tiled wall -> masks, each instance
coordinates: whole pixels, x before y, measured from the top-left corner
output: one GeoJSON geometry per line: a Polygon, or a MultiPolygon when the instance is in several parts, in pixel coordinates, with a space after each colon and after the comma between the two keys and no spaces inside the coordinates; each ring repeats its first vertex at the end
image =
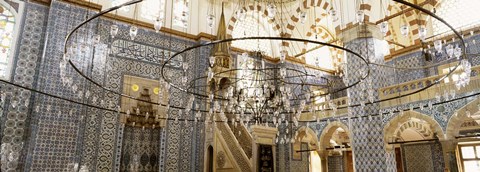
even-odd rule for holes
{"type": "MultiPolygon", "coordinates": [[[[19,33],[17,44],[12,77],[10,80],[14,83],[31,88],[36,86],[36,80],[35,76],[39,69],[39,65],[42,57],[48,14],[48,8],[38,5],[26,3],[23,15],[17,22],[21,22],[22,29],[19,33]]],[[[24,160],[32,158],[27,152],[32,151],[31,142],[26,139],[32,136],[30,129],[38,126],[33,122],[37,119],[31,113],[32,103],[36,98],[31,92],[18,90],[11,86],[7,86],[7,90],[13,90],[13,97],[7,101],[4,111],[5,114],[1,116],[1,132],[2,144],[9,143],[16,145],[23,143],[24,147],[21,158],[19,160],[8,165],[10,170],[20,169],[24,169],[25,166],[29,166],[32,161],[24,160]],[[12,102],[17,102],[18,106],[11,106],[12,102]]]]}
{"type": "Polygon", "coordinates": [[[404,172],[415,172],[419,171],[426,172],[431,172],[444,171],[445,164],[443,158],[443,153],[441,145],[439,142],[432,142],[434,143],[410,144],[401,146],[404,168],[404,172]]]}
{"type": "MultiPolygon", "coordinates": [[[[92,108],[88,108],[53,98],[25,92],[15,99],[21,100],[20,107],[5,109],[10,117],[2,119],[2,143],[25,142],[24,157],[10,169],[33,171],[65,171],[73,163],[80,163],[88,166],[91,171],[115,171],[120,170],[122,150],[122,145],[128,143],[128,136],[123,143],[124,135],[129,136],[136,132],[124,128],[118,122],[118,114],[92,108]],[[25,126],[25,128],[17,128],[12,126],[25,126]],[[23,102],[30,97],[30,102],[23,102]]],[[[35,87],[41,91],[83,102],[111,108],[110,103],[119,104],[119,98],[105,92],[82,79],[70,69],[66,71],[71,78],[72,83],[65,83],[60,75],[59,63],[63,55],[63,41],[68,31],[88,16],[92,16],[94,13],[82,8],[59,1],[53,1],[50,7],[30,3],[26,3],[25,13],[19,40],[19,45],[16,57],[14,73],[12,80],[16,83],[28,87],[35,87]],[[80,96],[88,90],[99,99],[103,97],[105,103],[95,102],[90,98],[80,96]],[[45,55],[42,59],[44,44],[45,42],[45,55]],[[77,91],[73,91],[73,87],[77,87],[77,91]]],[[[199,131],[204,127],[202,123],[189,123],[169,121],[167,128],[158,131],[155,135],[157,157],[149,157],[150,161],[156,160],[156,171],[172,170],[187,171],[203,171],[203,134],[193,131],[199,131]]],[[[160,76],[152,76],[153,72],[159,72],[160,67],[143,60],[141,55],[136,59],[112,56],[106,65],[111,67],[105,81],[95,80],[114,90],[121,91],[122,79],[124,74],[156,79],[160,76]],[[135,66],[131,69],[115,68],[116,64],[135,66]]],[[[171,51],[178,51],[194,43],[189,41],[166,35],[157,34],[153,31],[140,29],[137,39],[132,42],[155,46],[171,51]]],[[[103,45],[81,52],[72,59],[87,76],[96,76],[93,78],[103,78],[103,72],[96,71],[99,64],[95,63],[93,72],[87,71],[91,66],[88,61],[95,50],[96,61],[106,49],[103,45]]],[[[93,21],[84,28],[79,30],[85,37],[73,37],[78,42],[91,42],[91,35],[100,34],[104,43],[109,41],[108,29],[112,21],[98,19],[93,21]]],[[[191,59],[192,54],[208,53],[208,51],[190,52],[184,57],[190,64],[191,69],[202,69],[201,65],[191,59]]],[[[178,106],[183,106],[183,93],[173,90],[171,104],[178,106]]],[[[171,117],[191,119],[194,115],[181,113],[173,109],[169,112],[171,117]]],[[[178,68],[168,68],[165,74],[176,78],[183,75],[178,68]]],[[[128,40],[126,25],[121,24],[118,39],[128,40]]]]}
{"type": "Polygon", "coordinates": [[[327,165],[328,169],[328,172],[343,172],[344,170],[344,157],[342,156],[328,156],[327,161],[328,161],[327,165]]]}
{"type": "MultiPolygon", "coordinates": [[[[14,168],[27,171],[64,171],[69,163],[80,162],[89,166],[91,171],[115,171],[121,169],[122,157],[126,152],[124,137],[136,132],[124,127],[118,123],[118,114],[81,106],[27,92],[19,94],[22,100],[29,99],[29,102],[22,101],[20,106],[15,108],[7,106],[1,119],[1,133],[2,143],[18,143],[23,141],[26,147],[23,151],[23,156],[14,168]]],[[[77,92],[72,91],[71,85],[65,85],[59,78],[59,62],[62,57],[63,39],[69,30],[93,12],[58,1],[53,1],[50,7],[26,2],[15,63],[13,82],[29,87],[34,87],[42,91],[77,100],[92,103],[93,100],[82,99],[77,92]]],[[[157,159],[159,171],[203,171],[203,134],[199,132],[204,127],[202,123],[189,123],[169,121],[166,128],[155,132],[155,138],[158,138],[158,155],[157,159]]],[[[360,119],[354,121],[353,132],[353,144],[357,170],[366,171],[373,169],[386,170],[388,154],[383,151],[383,127],[393,116],[376,117],[372,121],[360,119]]],[[[109,63],[113,66],[108,73],[108,79],[103,82],[110,89],[120,91],[124,74],[156,79],[160,76],[152,76],[151,71],[158,71],[159,67],[147,61],[140,56],[133,58],[111,56],[109,63]],[[117,66],[141,66],[141,68],[124,69],[117,66]]],[[[139,45],[145,45],[177,51],[195,43],[175,37],[155,33],[150,30],[141,29],[135,41],[129,41],[126,25],[122,24],[118,38],[139,45]]],[[[435,74],[437,70],[430,69],[410,72],[390,71],[382,71],[385,76],[392,76],[397,79],[377,78],[376,87],[382,87],[390,84],[408,81],[435,74]]],[[[291,162],[291,144],[277,145],[277,171],[295,171],[296,167],[308,167],[308,161],[291,162]]],[[[427,64],[442,60],[443,56],[436,56],[433,62],[425,62],[420,52],[414,52],[385,63],[405,67],[421,64],[427,64]]],[[[81,91],[89,90],[100,97],[104,97],[106,101],[119,102],[119,98],[108,94],[83,80],[70,69],[69,73],[81,91]]],[[[197,77],[206,70],[207,58],[195,61],[188,57],[195,55],[202,55],[208,58],[209,48],[194,52],[190,52],[186,57],[192,69],[198,69],[191,72],[197,77]]],[[[92,22],[81,32],[90,33],[98,29],[103,41],[109,41],[108,29],[113,21],[101,19],[92,22]]],[[[435,118],[445,131],[449,117],[454,113],[449,111],[447,116],[443,113],[433,112],[435,118]]],[[[92,56],[83,54],[74,58],[75,62],[82,65],[81,69],[86,71],[91,65],[84,61],[92,56]]],[[[178,97],[170,101],[173,105],[182,106],[184,93],[172,90],[172,97],[178,97]]],[[[379,107],[368,106],[366,110],[352,108],[354,115],[377,112],[379,107]]],[[[477,46],[472,40],[480,40],[480,35],[468,39],[470,53],[479,53],[477,46]]],[[[319,137],[327,123],[323,122],[309,125],[319,137]]],[[[349,93],[354,104],[363,98],[358,93],[359,87],[355,87],[349,93]]],[[[192,115],[181,113],[173,108],[169,113],[173,117],[192,119],[192,115]]],[[[179,69],[169,68],[166,75],[177,77],[183,75],[179,69]]],[[[445,105],[451,110],[460,107],[470,100],[445,105]]],[[[102,79],[103,73],[93,71],[87,75],[102,79]]],[[[480,56],[472,56],[472,65],[480,65],[480,56]]],[[[73,38],[87,43],[92,38],[73,38]]],[[[318,76],[326,76],[321,72],[309,71],[318,76]]],[[[345,92],[334,96],[336,97],[346,96],[345,92]]],[[[358,50],[368,46],[359,44],[358,50]]],[[[421,111],[430,115],[432,112],[421,111]]],[[[360,66],[350,66],[355,69],[360,66]]],[[[285,132],[285,127],[279,129],[285,132]]],[[[348,125],[348,121],[341,121],[348,125]]],[[[97,54],[103,50],[99,49],[97,54]]]]}

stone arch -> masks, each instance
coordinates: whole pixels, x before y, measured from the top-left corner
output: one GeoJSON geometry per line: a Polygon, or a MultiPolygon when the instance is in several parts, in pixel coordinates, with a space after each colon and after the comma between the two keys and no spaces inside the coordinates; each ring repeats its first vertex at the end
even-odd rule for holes
{"type": "MultiPolygon", "coordinates": [[[[388,40],[392,42],[398,43],[400,40],[398,36],[400,34],[399,32],[399,28],[395,28],[394,25],[394,21],[392,21],[396,18],[394,18],[387,21],[389,25],[389,31],[387,32],[385,36],[385,40],[388,40]]],[[[416,19],[416,18],[413,12],[409,12],[404,15],[400,15],[397,17],[400,17],[400,22],[408,24],[411,29],[411,26],[409,22],[409,19],[416,19]]],[[[395,4],[390,3],[387,8],[387,10],[390,15],[399,13],[403,10],[397,5],[393,5],[395,4]]],[[[408,40],[413,43],[413,37],[414,39],[412,28],[411,30],[410,28],[409,33],[407,40],[408,40]]],[[[394,51],[398,49],[398,45],[393,44],[389,44],[390,46],[390,52],[394,51]]]]}
{"type": "Polygon", "coordinates": [[[438,136],[442,136],[445,134],[444,133],[441,127],[437,121],[430,116],[414,111],[407,111],[402,115],[398,115],[391,119],[384,127],[383,134],[384,132],[384,138],[383,138],[385,146],[385,149],[389,150],[393,150],[394,146],[387,143],[392,139],[389,138],[394,138],[397,130],[400,128],[402,124],[409,121],[409,118],[414,118],[419,119],[424,121],[429,125],[431,126],[430,131],[437,134],[438,136]]]}
{"type": "Polygon", "coordinates": [[[476,97],[476,99],[470,102],[457,110],[456,109],[456,114],[451,116],[447,124],[445,139],[448,140],[455,139],[456,136],[458,136],[460,130],[459,130],[461,126],[466,119],[468,119],[465,114],[467,110],[468,111],[472,114],[476,112],[480,111],[478,104],[480,103],[480,99],[476,97]]]}
{"type": "MultiPolygon", "coordinates": [[[[418,35],[420,26],[426,26],[427,24],[427,18],[424,14],[422,15],[421,16],[422,13],[416,10],[411,10],[413,11],[407,11],[402,17],[403,22],[407,23],[410,29],[409,30],[409,36],[408,40],[409,40],[414,44],[418,43],[421,41],[418,35]]],[[[402,8],[406,9],[408,7],[396,5],[390,3],[387,8],[387,10],[390,14],[397,13],[402,11],[401,7],[402,8]]],[[[428,2],[417,4],[419,5],[426,9],[430,11],[438,4],[438,0],[433,0],[428,2]]],[[[396,33],[387,33],[387,36],[393,35],[392,40],[392,41],[397,42],[398,38],[395,37],[396,33]]],[[[392,24],[389,20],[390,31],[394,31],[398,29],[399,28],[392,28],[392,24]]],[[[391,49],[396,49],[393,47],[391,47],[391,49]]]]}
{"type": "MultiPolygon", "coordinates": [[[[329,2],[320,0],[303,0],[303,3],[293,11],[297,12],[296,13],[291,15],[289,19],[289,20],[293,22],[293,24],[287,27],[290,34],[291,33],[295,30],[296,24],[300,20],[296,14],[297,14],[303,10],[301,9],[308,9],[311,7],[320,7],[324,10],[327,11],[332,8],[331,4],[329,2]]],[[[315,22],[317,22],[317,19],[315,19],[315,22]]]]}
{"type": "Polygon", "coordinates": [[[296,142],[294,143],[300,143],[304,140],[301,139],[306,136],[311,138],[308,141],[309,144],[308,144],[311,149],[316,149],[318,148],[318,144],[317,133],[312,129],[309,127],[303,126],[297,130],[298,135],[297,136],[295,139],[296,139],[296,142]]]}
{"type": "MultiPolygon", "coordinates": [[[[261,5],[257,4],[249,4],[244,8],[246,11],[248,16],[248,13],[258,13],[264,18],[266,18],[268,13],[265,8],[261,5]]],[[[236,15],[232,15],[229,21],[228,20],[227,33],[227,38],[232,38],[232,33],[235,28],[235,25],[239,20],[236,15]]],[[[272,30],[276,31],[275,35],[279,35],[281,34],[279,30],[282,27],[277,23],[275,23],[275,19],[269,19],[268,22],[269,24],[273,24],[272,26],[272,30]]]]}
{"type": "Polygon", "coordinates": [[[351,131],[350,133],[348,126],[343,123],[338,121],[334,121],[329,124],[324,128],[319,137],[319,151],[325,151],[330,142],[330,139],[336,130],[336,129],[341,128],[346,131],[347,134],[350,139],[352,138],[351,135],[351,131]]]}
{"type": "MultiPolygon", "coordinates": [[[[339,41],[331,31],[326,28],[322,26],[317,26],[313,25],[310,27],[310,31],[307,32],[305,36],[309,38],[314,35],[319,38],[322,39],[323,42],[330,43],[338,42],[339,41]]],[[[336,68],[343,58],[343,51],[335,48],[329,47],[331,54],[332,59],[333,67],[336,68]],[[337,62],[339,63],[337,65],[336,61],[337,62]]],[[[306,51],[311,51],[314,49],[307,49],[308,44],[306,41],[304,44],[304,49],[303,47],[302,52],[309,53],[306,51]]],[[[305,56],[306,54],[302,55],[305,59],[305,62],[307,57],[305,56]]],[[[340,44],[337,45],[341,45],[341,42],[340,44]]]]}
{"type": "Polygon", "coordinates": [[[432,138],[434,133],[431,131],[431,127],[430,126],[418,121],[411,120],[406,122],[405,122],[394,132],[396,138],[401,138],[401,134],[406,130],[408,129],[412,129],[423,138],[420,139],[432,138]]]}
{"type": "Polygon", "coordinates": [[[218,84],[219,86],[218,85],[219,90],[223,91],[225,90],[230,86],[231,82],[228,78],[224,77],[225,78],[221,78],[218,84]]]}

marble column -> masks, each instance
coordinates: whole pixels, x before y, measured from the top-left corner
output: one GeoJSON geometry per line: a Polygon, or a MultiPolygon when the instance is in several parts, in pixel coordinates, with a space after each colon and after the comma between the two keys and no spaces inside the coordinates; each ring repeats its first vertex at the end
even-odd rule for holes
{"type": "MultiPolygon", "coordinates": [[[[390,171],[396,171],[396,162],[391,160],[392,154],[386,151],[383,139],[383,125],[381,117],[377,116],[371,119],[367,118],[356,118],[350,121],[349,127],[352,131],[352,145],[354,156],[354,169],[359,172],[390,171]]],[[[359,84],[347,90],[349,105],[362,104],[361,106],[353,107],[348,110],[350,116],[364,116],[370,114],[378,114],[380,110],[380,104],[367,104],[369,95],[373,96],[377,101],[379,95],[377,90],[388,85],[392,82],[389,72],[392,71],[386,69],[371,65],[371,69],[370,76],[359,84]],[[368,93],[368,88],[371,88],[373,93],[368,93]]],[[[388,48],[384,45],[386,44],[376,26],[372,25],[359,25],[341,32],[340,36],[344,43],[345,47],[359,54],[368,60],[378,63],[384,63],[384,58],[383,56],[388,48]]],[[[367,72],[367,68],[364,62],[359,58],[352,54],[346,53],[346,63],[344,71],[348,79],[343,81],[348,85],[356,82],[367,72]]]]}

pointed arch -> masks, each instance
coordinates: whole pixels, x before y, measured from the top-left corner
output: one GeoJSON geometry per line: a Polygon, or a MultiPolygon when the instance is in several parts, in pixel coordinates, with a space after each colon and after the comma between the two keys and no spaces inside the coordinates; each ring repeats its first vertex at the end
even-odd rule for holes
{"type": "Polygon", "coordinates": [[[391,138],[395,138],[396,132],[401,126],[401,125],[410,120],[410,118],[414,118],[419,119],[426,122],[431,128],[430,129],[431,132],[435,133],[439,136],[443,136],[444,132],[438,122],[430,116],[414,111],[407,111],[402,115],[398,115],[391,119],[384,127],[383,131],[384,135],[384,139],[385,149],[389,150],[393,150],[394,146],[387,143],[393,139],[391,138]]]}
{"type": "Polygon", "coordinates": [[[311,137],[311,139],[309,143],[316,146],[318,143],[317,135],[318,135],[312,128],[305,126],[302,127],[297,130],[298,134],[297,138],[302,138],[303,135],[300,134],[309,135],[307,136],[311,137]]]}
{"type": "Polygon", "coordinates": [[[334,133],[338,128],[342,128],[347,134],[349,138],[353,138],[351,136],[351,132],[347,126],[347,125],[343,123],[338,121],[334,121],[329,124],[324,128],[319,137],[319,150],[324,152],[330,143],[330,139],[334,133]]]}
{"type": "Polygon", "coordinates": [[[476,98],[476,99],[470,102],[456,111],[456,115],[452,115],[448,121],[446,131],[445,138],[446,140],[455,139],[455,137],[459,135],[461,125],[469,118],[465,115],[467,110],[468,111],[472,114],[476,112],[480,111],[478,104],[480,103],[480,98],[476,98]]]}

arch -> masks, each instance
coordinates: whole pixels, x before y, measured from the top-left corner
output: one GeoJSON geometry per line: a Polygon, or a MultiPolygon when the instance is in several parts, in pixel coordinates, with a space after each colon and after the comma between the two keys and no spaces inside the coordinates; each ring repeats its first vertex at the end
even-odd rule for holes
{"type": "Polygon", "coordinates": [[[473,114],[476,112],[480,111],[478,104],[480,103],[480,99],[476,97],[476,99],[468,103],[464,106],[460,108],[457,110],[455,115],[452,115],[448,121],[446,130],[445,139],[448,140],[455,139],[455,137],[459,135],[461,125],[465,122],[466,119],[468,119],[466,115],[466,111],[472,112],[470,113],[473,114]]]}
{"type": "MultiPolygon", "coordinates": [[[[476,7],[480,4],[480,2],[476,1],[462,0],[455,1],[437,0],[439,2],[432,5],[432,8],[435,8],[436,14],[440,17],[446,21],[454,28],[458,30],[465,30],[459,27],[469,27],[478,24],[480,21],[477,17],[480,13],[476,7]]],[[[430,17],[428,17],[428,21],[431,21],[433,31],[431,32],[435,35],[443,34],[447,33],[451,33],[450,29],[445,25],[437,20],[430,17]]]]}
{"type": "Polygon", "coordinates": [[[395,138],[396,132],[401,126],[401,125],[410,120],[410,118],[414,118],[419,119],[426,122],[431,128],[430,129],[431,132],[435,133],[439,136],[443,136],[444,134],[443,129],[442,131],[441,127],[437,121],[431,117],[415,111],[407,111],[402,115],[398,115],[393,118],[385,125],[383,130],[384,136],[383,141],[384,139],[385,148],[387,151],[392,150],[394,149],[393,145],[388,144],[388,142],[392,139],[390,138],[395,138]]]}
{"type": "MultiPolygon", "coordinates": [[[[408,44],[412,44],[414,42],[413,38],[416,37],[413,33],[412,23],[411,20],[417,20],[416,13],[409,11],[407,13],[403,14],[398,17],[391,19],[387,21],[389,25],[389,30],[386,34],[385,36],[385,40],[389,40],[389,41],[402,44],[401,40],[406,40],[408,44]],[[410,27],[409,31],[408,38],[404,39],[402,39],[403,35],[401,35],[399,26],[395,27],[394,23],[396,23],[399,22],[402,24],[405,23],[410,27]]],[[[391,3],[390,3],[387,8],[388,13],[392,15],[393,14],[398,14],[402,12],[402,9],[398,6],[391,3]]],[[[394,51],[400,48],[404,48],[394,44],[389,44],[390,46],[390,51],[394,51]]],[[[418,31],[418,27],[416,30],[418,31]]]]}
{"type": "Polygon", "coordinates": [[[207,158],[207,170],[205,171],[209,172],[213,172],[214,170],[214,151],[212,146],[210,146],[212,145],[208,146],[207,151],[208,149],[207,155],[208,153],[207,158]]]}
{"type": "MultiPolygon", "coordinates": [[[[270,27],[272,25],[269,19],[264,16],[264,14],[260,16],[254,13],[256,11],[248,11],[244,20],[236,22],[234,27],[232,27],[232,30],[228,33],[227,37],[236,38],[246,37],[251,36],[277,36],[279,35],[275,29],[270,27]]],[[[238,48],[249,51],[259,50],[266,53],[269,56],[274,57],[274,55],[278,54],[277,47],[280,44],[280,40],[276,45],[277,41],[261,40],[243,40],[239,41],[235,41],[231,43],[232,47],[238,48]]]]}
{"type": "Polygon", "coordinates": [[[8,3],[4,1],[0,1],[0,8],[4,9],[0,13],[0,14],[4,19],[1,20],[5,22],[5,26],[0,26],[0,30],[4,32],[0,36],[0,57],[8,57],[4,60],[0,61],[0,78],[7,80],[9,80],[12,72],[14,58],[13,58],[16,52],[16,48],[18,36],[20,32],[20,29],[18,29],[20,26],[21,15],[19,15],[23,10],[24,2],[15,0],[8,2],[8,3]],[[10,3],[14,3],[18,4],[18,8],[14,8],[10,3]]]}
{"type": "Polygon", "coordinates": [[[231,83],[231,81],[227,78],[221,78],[219,82],[219,89],[221,90],[225,90],[231,83]]]}
{"type": "MultiPolygon", "coordinates": [[[[314,130],[309,127],[303,126],[297,130],[297,132],[298,134],[296,139],[300,139],[304,136],[307,135],[305,136],[311,137],[311,141],[310,139],[309,144],[311,146],[317,146],[318,143],[317,134],[314,130]]],[[[299,141],[303,141],[301,140],[296,140],[299,141]]]]}
{"type": "Polygon", "coordinates": [[[407,132],[410,130],[416,133],[415,135],[421,138],[415,140],[427,139],[428,138],[433,138],[433,134],[435,134],[431,131],[431,127],[427,124],[423,123],[423,121],[416,121],[419,120],[415,118],[411,118],[413,119],[408,121],[400,125],[394,133],[395,133],[394,137],[397,138],[402,138],[405,142],[405,138],[402,137],[402,133],[407,132]]]}
{"type": "MultiPolygon", "coordinates": [[[[248,14],[252,15],[254,13],[259,13],[259,15],[263,18],[267,18],[267,13],[266,8],[265,10],[263,6],[256,4],[250,4],[243,9],[245,9],[247,13],[248,16],[248,14]]],[[[232,15],[229,21],[228,20],[227,32],[227,36],[228,38],[232,38],[232,33],[235,28],[236,24],[241,20],[239,19],[238,19],[236,15],[232,15]]],[[[280,35],[279,30],[281,28],[279,24],[276,24],[272,26],[271,29],[275,31],[275,35],[280,35]]],[[[270,19],[269,18],[268,23],[271,24],[274,22],[274,19],[270,19]]]]}
{"type": "MultiPolygon", "coordinates": [[[[333,8],[329,2],[328,1],[316,0],[303,0],[303,2],[301,6],[297,7],[298,8],[294,11],[297,13],[291,15],[289,19],[289,20],[293,22],[292,26],[291,27],[287,27],[289,32],[291,34],[296,27],[297,22],[299,22],[300,21],[297,15],[295,15],[303,10],[301,9],[308,9],[311,7],[321,7],[325,12],[326,13],[329,9],[333,8]]],[[[315,22],[317,22],[317,19],[315,19],[315,22]]]]}
{"type": "MultiPolygon", "coordinates": [[[[312,55],[316,55],[324,53],[330,53],[327,55],[321,55],[325,58],[332,58],[331,61],[331,68],[327,68],[326,66],[318,66],[316,67],[324,68],[330,70],[334,70],[341,61],[343,57],[343,52],[334,48],[322,46],[314,45],[313,47],[309,47],[309,45],[306,41],[304,44],[304,49],[303,47],[302,52],[305,52],[304,56],[303,56],[306,64],[313,65],[317,65],[315,64],[314,63],[314,59],[311,58],[317,58],[315,57],[311,57],[312,55]]],[[[306,35],[311,40],[316,40],[324,42],[328,42],[330,43],[334,41],[337,41],[336,37],[326,28],[322,26],[311,25],[309,33],[308,31],[306,35]]]]}
{"type": "Polygon", "coordinates": [[[343,123],[338,121],[334,121],[327,125],[323,130],[320,136],[319,137],[319,150],[321,151],[325,151],[327,147],[330,143],[330,139],[334,133],[338,128],[342,128],[347,134],[350,139],[351,137],[351,132],[347,129],[350,129],[343,123]]]}

